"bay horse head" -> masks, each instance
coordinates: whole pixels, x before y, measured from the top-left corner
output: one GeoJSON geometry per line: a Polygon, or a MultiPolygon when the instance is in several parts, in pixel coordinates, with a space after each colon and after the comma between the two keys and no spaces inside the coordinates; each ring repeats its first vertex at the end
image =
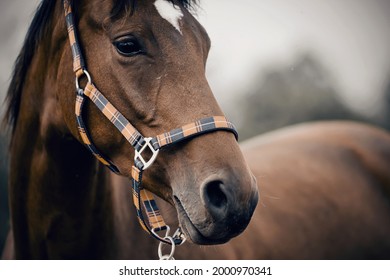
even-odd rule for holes
{"type": "Polygon", "coordinates": [[[70,135],[81,143],[93,146],[91,151],[118,173],[129,178],[134,177],[132,168],[137,148],[131,146],[125,134],[137,142],[142,137],[141,148],[148,145],[144,163],[155,160],[142,177],[142,186],[175,206],[180,224],[185,236],[193,242],[199,244],[217,244],[226,242],[241,233],[248,225],[258,200],[256,181],[245,162],[229,122],[225,121],[225,127],[218,130],[218,120],[225,118],[214,97],[205,76],[205,67],[210,47],[210,40],[205,30],[189,11],[191,0],[169,0],[67,1],[56,1],[56,11],[62,13],[54,15],[51,41],[40,48],[46,48],[53,60],[48,63],[51,70],[45,88],[53,88],[51,99],[57,109],[46,115],[41,116],[42,122],[49,122],[62,127],[62,133],[70,135]],[[161,142],[174,142],[160,150],[156,158],[154,154],[153,145],[144,140],[158,135],[167,135],[161,142]],[[73,60],[79,98],[86,94],[91,99],[82,104],[76,102],[76,113],[83,106],[82,118],[75,118],[75,77],[71,67],[73,60]],[[185,134],[183,128],[187,127],[192,123],[190,137],[176,144],[175,134],[163,134],[177,128],[182,128],[180,134],[185,134]],[[67,4],[72,10],[72,19],[67,18],[69,39],[66,31],[63,4],[68,17],[67,4]],[[201,122],[211,118],[216,129],[209,129],[201,122]],[[127,123],[119,129],[113,125],[120,119],[127,123]],[[101,97],[103,101],[100,107],[92,100],[101,97]],[[123,132],[128,123],[131,132],[123,132]],[[204,128],[204,135],[198,136],[204,128]],[[113,114],[107,116],[107,111],[113,114]]]}

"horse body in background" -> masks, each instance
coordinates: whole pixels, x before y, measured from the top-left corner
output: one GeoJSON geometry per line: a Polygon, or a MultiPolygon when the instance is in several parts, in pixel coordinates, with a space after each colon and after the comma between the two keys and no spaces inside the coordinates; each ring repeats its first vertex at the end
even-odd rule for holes
{"type": "MultiPolygon", "coordinates": [[[[241,147],[248,163],[259,183],[261,199],[249,226],[242,234],[227,244],[208,249],[202,248],[197,256],[209,258],[254,259],[390,259],[390,136],[388,132],[369,126],[351,122],[319,122],[290,127],[256,137],[243,143],[241,147]]],[[[181,253],[183,258],[192,258],[195,248],[186,252],[181,248],[177,250],[178,258],[181,253]]]]}
{"type": "MultiPolygon", "coordinates": [[[[195,244],[212,245],[202,246],[186,243],[177,250],[176,258],[341,258],[388,257],[390,229],[389,188],[389,136],[384,132],[360,125],[335,123],[306,126],[260,138],[243,146],[244,157],[232,134],[220,131],[194,138],[162,151],[154,164],[144,175],[144,186],[167,202],[162,211],[170,224],[180,223],[187,238],[195,244]],[[249,170],[248,164],[260,185],[262,197],[248,228],[240,235],[250,220],[257,201],[256,181],[249,170]]],[[[95,107],[88,103],[83,111],[93,144],[115,163],[123,177],[114,174],[96,160],[82,144],[74,115],[75,95],[72,62],[61,1],[43,1],[31,27],[21,54],[18,59],[8,95],[9,104],[8,117],[13,127],[10,170],[10,200],[12,232],[6,246],[5,257],[47,259],[148,259],[157,257],[157,242],[142,231],[135,215],[128,183],[134,152],[120,133],[95,107]]],[[[222,114],[207,84],[204,69],[210,44],[207,34],[187,10],[190,1],[96,1],[75,1],[79,39],[94,83],[133,125],[144,135],[156,135],[204,117],[222,114]]]]}

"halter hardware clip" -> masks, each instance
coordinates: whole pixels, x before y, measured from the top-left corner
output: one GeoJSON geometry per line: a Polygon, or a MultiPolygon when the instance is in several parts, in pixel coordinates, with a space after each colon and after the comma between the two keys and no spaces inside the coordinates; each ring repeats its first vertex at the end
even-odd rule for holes
{"type": "Polygon", "coordinates": [[[147,138],[144,138],[145,143],[144,144],[139,150],[140,151],[135,150],[135,156],[134,158],[135,162],[140,161],[143,165],[142,170],[145,170],[152,165],[155,160],[156,159],[159,152],[158,148],[157,150],[156,150],[151,143],[151,142],[153,138],[149,137],[145,137],[147,138]],[[152,154],[148,160],[145,160],[142,154],[145,150],[146,148],[150,148],[149,149],[152,153],[152,154]]]}

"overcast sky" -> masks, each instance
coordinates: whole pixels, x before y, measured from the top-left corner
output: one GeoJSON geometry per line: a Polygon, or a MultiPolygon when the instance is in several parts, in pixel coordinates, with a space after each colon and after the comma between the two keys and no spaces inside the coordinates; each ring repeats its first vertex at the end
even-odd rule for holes
{"type": "Polygon", "coordinates": [[[206,27],[214,43],[209,63],[209,78],[217,96],[222,96],[233,88],[239,94],[254,74],[258,74],[260,68],[268,68],[273,65],[289,65],[300,53],[308,51],[315,54],[330,72],[336,84],[334,86],[347,98],[347,102],[358,108],[368,108],[378,104],[378,96],[382,94],[390,78],[390,0],[242,0],[238,1],[230,0],[219,1],[215,0],[203,0],[203,10],[200,14],[200,20],[206,27]]]}
{"type": "MultiPolygon", "coordinates": [[[[223,105],[229,103],[233,97],[241,94],[259,71],[273,65],[290,65],[300,53],[308,51],[316,55],[330,72],[335,81],[335,88],[342,92],[348,102],[356,108],[368,108],[379,103],[378,98],[390,79],[390,0],[239,0],[204,0],[200,2],[202,7],[198,12],[198,18],[208,31],[212,41],[212,50],[210,54],[207,71],[210,83],[217,97],[223,105]]],[[[8,84],[13,62],[17,55],[33,13],[39,0],[0,0],[0,91],[2,99],[8,84]]]]}

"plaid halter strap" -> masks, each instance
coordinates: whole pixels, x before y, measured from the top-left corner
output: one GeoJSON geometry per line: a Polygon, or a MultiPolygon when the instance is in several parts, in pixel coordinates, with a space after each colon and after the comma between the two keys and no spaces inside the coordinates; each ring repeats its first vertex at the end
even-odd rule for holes
{"type": "Polygon", "coordinates": [[[75,28],[75,24],[70,0],[64,0],[64,6],[67,29],[73,57],[73,70],[76,76],[76,87],[77,91],[75,108],[75,112],[79,131],[82,141],[95,157],[112,171],[119,174],[119,169],[105,156],[99,151],[93,143],[83,120],[83,108],[86,98],[93,102],[96,106],[105,116],[122,134],[135,150],[134,164],[131,171],[132,179],[131,177],[132,186],[133,200],[139,222],[143,229],[162,242],[173,245],[179,245],[183,243],[185,239],[179,228],[172,237],[169,234],[169,227],[165,224],[152,193],[141,186],[143,171],[150,167],[156,158],[160,150],[165,147],[195,136],[219,130],[223,130],[233,133],[238,140],[238,135],[234,125],[223,116],[215,116],[202,119],[166,133],[161,134],[154,137],[144,137],[105,97],[94,85],[90,75],[86,69],[85,62],[82,55],[75,28]],[[80,88],[79,81],[82,77],[86,77],[88,81],[84,89],[80,88]],[[153,155],[146,160],[142,155],[146,149],[153,155]],[[157,233],[166,229],[166,237],[161,237],[157,233]],[[142,206],[143,206],[145,214],[143,213],[142,206]]]}

